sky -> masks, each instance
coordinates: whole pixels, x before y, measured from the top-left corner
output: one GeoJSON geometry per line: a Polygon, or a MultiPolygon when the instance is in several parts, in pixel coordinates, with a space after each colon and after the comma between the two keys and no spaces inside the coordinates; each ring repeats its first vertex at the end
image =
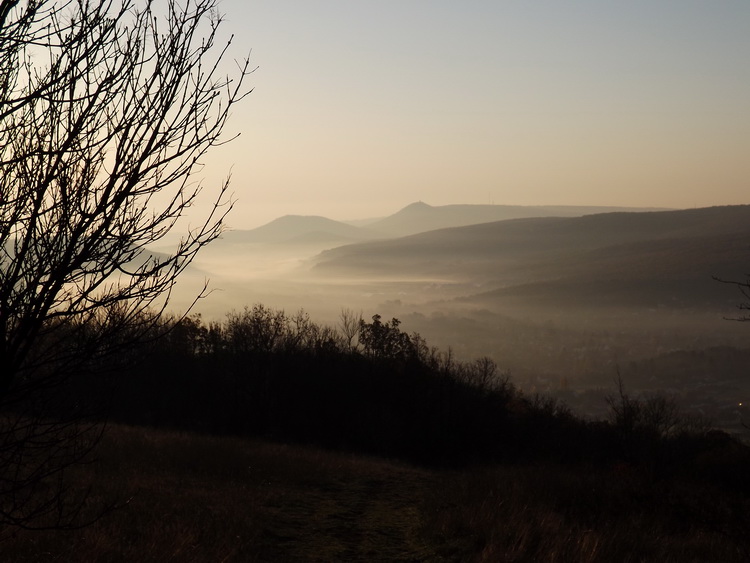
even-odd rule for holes
{"type": "Polygon", "coordinates": [[[417,200],[431,204],[592,205],[645,206],[681,208],[750,203],[750,0],[494,1],[220,0],[225,32],[236,35],[230,53],[237,59],[249,53],[256,70],[248,80],[254,91],[235,110],[225,132],[241,137],[206,157],[204,173],[207,184],[230,173],[236,205],[227,223],[237,229],[254,228],[285,214],[321,215],[340,220],[385,216],[417,200]]]}

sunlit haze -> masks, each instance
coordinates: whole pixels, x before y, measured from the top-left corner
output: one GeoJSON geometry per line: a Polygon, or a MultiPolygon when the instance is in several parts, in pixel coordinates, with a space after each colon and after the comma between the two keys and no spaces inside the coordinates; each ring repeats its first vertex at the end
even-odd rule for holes
{"type": "Polygon", "coordinates": [[[0,0],[0,508],[0,561],[549,561],[628,561],[749,563],[750,541],[750,0],[111,0],[0,0]]]}
{"type": "Polygon", "coordinates": [[[387,215],[418,199],[436,205],[459,203],[607,205],[686,207],[747,203],[750,135],[750,5],[747,1],[522,2],[311,2],[223,0],[224,32],[236,34],[231,54],[238,58],[251,51],[252,64],[259,66],[251,80],[254,91],[235,112],[227,133],[241,132],[241,138],[207,157],[206,179],[219,177],[232,170],[233,188],[238,204],[228,223],[234,228],[252,228],[285,214],[323,215],[341,220],[387,215]]]}

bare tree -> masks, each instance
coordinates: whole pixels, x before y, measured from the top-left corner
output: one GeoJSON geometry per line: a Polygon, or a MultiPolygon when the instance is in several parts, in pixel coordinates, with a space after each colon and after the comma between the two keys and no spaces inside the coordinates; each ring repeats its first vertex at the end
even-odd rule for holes
{"type": "Polygon", "coordinates": [[[352,310],[348,308],[342,308],[339,317],[338,327],[346,343],[347,350],[351,350],[355,349],[359,342],[355,340],[358,336],[360,331],[360,327],[363,320],[362,312],[356,313],[352,310]]]}
{"type": "Polygon", "coordinates": [[[713,277],[715,281],[736,286],[739,290],[744,299],[744,300],[737,305],[737,309],[742,312],[738,316],[732,317],[729,320],[743,321],[745,322],[750,321],[750,301],[750,275],[748,275],[746,280],[742,281],[734,280],[729,280],[717,277],[713,277]]]}
{"type": "Polygon", "coordinates": [[[75,512],[64,506],[63,488],[47,484],[87,453],[88,427],[78,424],[76,414],[52,420],[45,409],[61,382],[84,363],[149,333],[167,304],[174,283],[199,250],[220,234],[223,219],[231,207],[227,180],[206,193],[196,177],[207,150],[228,140],[221,136],[232,107],[248,93],[245,80],[251,71],[247,58],[237,63],[232,77],[221,73],[232,38],[220,43],[216,0],[142,0],[0,0],[0,416],[0,523],[29,527],[46,518],[45,525],[63,526],[75,512]],[[209,211],[187,230],[171,254],[152,253],[148,249],[172,230],[188,209],[208,197],[209,211]]]}

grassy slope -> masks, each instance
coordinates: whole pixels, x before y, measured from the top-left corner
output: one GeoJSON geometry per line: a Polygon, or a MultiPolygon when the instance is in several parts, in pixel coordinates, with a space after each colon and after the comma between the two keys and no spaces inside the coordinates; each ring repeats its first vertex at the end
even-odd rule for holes
{"type": "MultiPolygon", "coordinates": [[[[195,319],[178,324],[155,347],[145,346],[138,369],[120,376],[110,417],[144,426],[111,425],[98,451],[99,463],[77,467],[68,484],[93,493],[83,517],[115,499],[121,506],[91,526],[75,532],[18,533],[0,538],[0,561],[582,561],[747,561],[750,553],[746,531],[750,526],[750,449],[720,432],[709,432],[700,420],[679,418],[668,402],[635,400],[623,394],[612,402],[612,423],[578,420],[553,401],[519,395],[506,379],[481,362],[459,365],[446,356],[430,356],[428,364],[389,355],[358,354],[298,319],[298,325],[258,306],[237,327],[255,331],[235,340],[214,326],[216,347],[197,353],[193,346],[209,338],[195,319]],[[280,323],[284,326],[275,345],[253,340],[280,323]],[[277,444],[237,436],[263,436],[277,444]],[[147,423],[184,431],[146,428],[147,423]],[[215,432],[214,437],[189,431],[215,432]]],[[[96,377],[68,390],[74,402],[99,397],[96,377]]],[[[375,323],[365,326],[362,338],[375,334],[375,323]]],[[[55,398],[65,404],[65,395],[56,387],[55,398]]]]}
{"type": "Polygon", "coordinates": [[[93,501],[118,499],[123,505],[90,527],[79,531],[50,533],[22,532],[2,545],[5,561],[136,561],[143,562],[266,561],[435,560],[437,554],[422,540],[419,501],[435,477],[429,472],[394,463],[300,447],[293,447],[227,438],[212,438],[191,434],[116,426],[110,428],[99,450],[99,462],[81,469],[80,482],[93,481],[97,496],[93,501]]]}
{"type": "Polygon", "coordinates": [[[742,520],[727,494],[712,490],[693,491],[688,480],[659,481],[642,469],[620,464],[610,467],[547,465],[497,465],[454,471],[429,470],[367,457],[251,441],[118,426],[110,428],[99,450],[100,462],[81,468],[80,483],[94,480],[94,503],[115,497],[128,502],[87,529],[62,533],[19,533],[2,544],[3,561],[169,561],[192,562],[215,561],[645,561],[746,561],[748,553],[742,520]]]}

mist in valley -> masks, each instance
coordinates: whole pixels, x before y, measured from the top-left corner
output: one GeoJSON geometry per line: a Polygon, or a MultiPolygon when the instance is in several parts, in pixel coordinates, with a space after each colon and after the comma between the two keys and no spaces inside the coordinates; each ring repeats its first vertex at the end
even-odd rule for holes
{"type": "Polygon", "coordinates": [[[714,277],[741,281],[750,226],[750,206],[736,206],[679,211],[570,209],[566,218],[559,208],[513,208],[511,218],[502,206],[429,206],[419,202],[386,219],[352,225],[318,217],[287,216],[253,231],[228,231],[199,255],[181,280],[172,301],[176,309],[187,307],[207,279],[210,293],[192,308],[207,321],[223,319],[228,312],[257,304],[291,313],[304,309],[315,322],[337,327],[344,309],[369,321],[373,314],[399,319],[405,332],[417,332],[433,345],[463,361],[489,356],[527,394],[542,393],[557,396],[581,413],[599,417],[607,410],[603,397],[612,391],[619,376],[632,393],[666,393],[728,427],[740,427],[742,404],[750,392],[742,373],[749,359],[746,325],[728,320],[737,316],[742,296],[734,285],[718,283],[714,277]],[[492,212],[501,220],[475,223],[476,218],[492,217],[492,212]]]}

